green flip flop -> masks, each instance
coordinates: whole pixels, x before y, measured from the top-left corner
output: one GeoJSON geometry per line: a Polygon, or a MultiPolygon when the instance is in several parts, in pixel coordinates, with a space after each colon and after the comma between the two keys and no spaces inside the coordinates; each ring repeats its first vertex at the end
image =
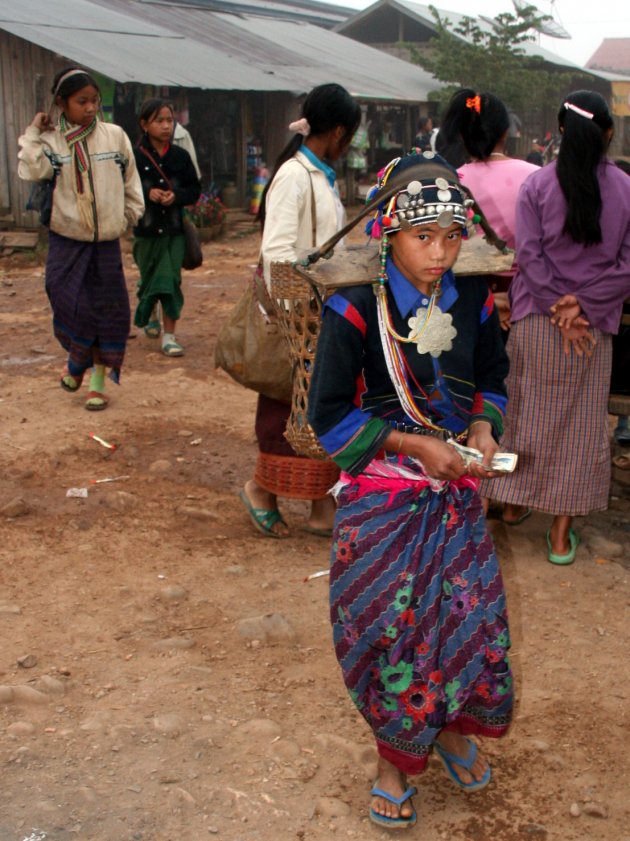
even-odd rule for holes
{"type": "Polygon", "coordinates": [[[161,334],[161,326],[159,320],[152,320],[148,322],[144,328],[145,335],[149,338],[159,338],[161,334]]]}
{"type": "Polygon", "coordinates": [[[239,496],[250,517],[252,522],[256,529],[266,536],[277,539],[285,539],[289,534],[279,534],[273,530],[274,525],[279,522],[288,527],[278,509],[265,509],[253,507],[245,491],[241,490],[239,496]]]}
{"type": "Polygon", "coordinates": [[[546,535],[548,550],[548,559],[550,563],[557,565],[569,565],[574,562],[578,545],[581,539],[571,527],[569,530],[569,537],[570,549],[568,553],[564,554],[553,553],[550,535],[550,531],[547,531],[546,535]]]}

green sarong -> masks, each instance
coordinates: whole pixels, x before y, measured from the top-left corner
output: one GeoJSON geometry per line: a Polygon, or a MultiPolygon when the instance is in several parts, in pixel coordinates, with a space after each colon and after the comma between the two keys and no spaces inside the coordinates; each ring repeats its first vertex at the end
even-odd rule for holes
{"type": "Polygon", "coordinates": [[[150,320],[152,311],[157,302],[160,302],[164,314],[175,321],[179,320],[184,301],[181,289],[181,270],[184,254],[185,243],[183,234],[155,237],[135,237],[133,247],[133,257],[140,270],[140,279],[137,290],[139,302],[134,317],[134,324],[138,327],[145,327],[150,320]]]}

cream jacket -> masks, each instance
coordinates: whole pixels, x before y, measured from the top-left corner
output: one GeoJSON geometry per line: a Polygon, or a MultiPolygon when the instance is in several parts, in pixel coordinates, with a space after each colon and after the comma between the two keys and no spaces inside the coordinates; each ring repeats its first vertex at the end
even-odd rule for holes
{"type": "Polygon", "coordinates": [[[22,180],[35,181],[52,179],[55,169],[58,173],[54,190],[50,229],[60,235],[79,241],[106,241],[118,239],[128,226],[133,226],[144,214],[144,199],[131,144],[124,130],[119,126],[99,121],[87,141],[90,158],[94,197],[95,231],[89,231],[81,220],[73,183],[70,151],[65,139],[57,128],[43,132],[31,125],[19,139],[18,174],[22,180]]]}
{"type": "Polygon", "coordinates": [[[345,214],[338,195],[329,184],[323,171],[319,169],[304,155],[298,151],[295,156],[284,163],[277,172],[266,197],[266,215],[262,241],[262,250],[265,279],[269,288],[270,281],[270,262],[284,260],[294,261],[302,259],[313,250],[311,203],[313,194],[315,201],[316,231],[315,246],[321,245],[343,226],[345,214]],[[311,182],[313,190],[311,195],[311,182]]]}

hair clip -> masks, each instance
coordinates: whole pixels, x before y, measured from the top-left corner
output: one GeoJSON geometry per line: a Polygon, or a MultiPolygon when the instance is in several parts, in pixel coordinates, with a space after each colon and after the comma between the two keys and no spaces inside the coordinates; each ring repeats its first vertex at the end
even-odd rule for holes
{"type": "Polygon", "coordinates": [[[474,97],[466,99],[466,108],[474,110],[479,114],[481,111],[481,98],[479,94],[474,97]]]}
{"type": "Polygon", "coordinates": [[[305,117],[303,117],[298,120],[290,123],[288,129],[293,132],[297,133],[307,138],[310,135],[311,129],[310,125],[305,117]]]}
{"type": "Polygon", "coordinates": [[[566,101],[565,100],[564,105],[565,110],[570,110],[581,116],[586,118],[592,120],[594,117],[593,113],[587,111],[577,106],[570,102],[566,101]]]}

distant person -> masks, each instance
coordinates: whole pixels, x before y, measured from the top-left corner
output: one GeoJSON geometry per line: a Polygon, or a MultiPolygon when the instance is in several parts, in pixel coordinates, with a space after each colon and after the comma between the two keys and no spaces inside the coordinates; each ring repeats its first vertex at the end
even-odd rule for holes
{"type": "Polygon", "coordinates": [[[147,335],[152,338],[161,334],[161,325],[155,318],[156,307],[159,301],[163,319],[162,354],[171,357],[183,356],[184,350],[175,335],[176,325],[180,317],[184,301],[181,286],[181,270],[184,257],[183,208],[199,198],[201,186],[190,156],[187,151],[171,143],[174,120],[173,104],[164,99],[152,98],[141,104],[138,120],[143,134],[135,149],[135,156],[145,198],[146,211],[134,229],[133,255],[141,273],[137,293],[139,299],[134,318],[135,325],[144,328],[147,335]]]}
{"type": "Polygon", "coordinates": [[[544,160],[543,156],[541,152],[536,150],[531,150],[526,157],[526,162],[533,164],[536,166],[541,167],[544,165],[544,160]]]}
{"type": "Polygon", "coordinates": [[[85,408],[92,411],[106,409],[109,399],[105,393],[106,368],[110,368],[110,378],[118,383],[129,333],[130,305],[122,264],[120,237],[145,212],[142,192],[131,144],[123,129],[99,119],[101,96],[98,84],[89,72],[76,66],[60,71],[55,77],[52,89],[54,104],[61,112],[56,126],[47,113],[38,113],[19,140],[18,176],[27,181],[54,181],[50,213],[45,288],[52,308],[54,335],[69,355],[59,382],[67,392],[78,392],[87,369],[92,368],[85,408]]]}
{"type": "Polygon", "coordinates": [[[513,157],[517,152],[518,141],[521,136],[521,132],[522,124],[520,119],[514,110],[508,107],[508,116],[509,120],[508,133],[506,144],[506,153],[513,157]]]}
{"type": "Polygon", "coordinates": [[[201,181],[201,171],[199,167],[195,147],[192,138],[188,130],[179,122],[175,121],[172,141],[176,145],[188,152],[190,156],[198,178],[201,181]]]}
{"type": "Polygon", "coordinates": [[[565,98],[557,117],[562,138],[557,161],[535,171],[521,187],[517,208],[516,244],[520,268],[511,286],[512,326],[507,346],[510,365],[507,386],[509,399],[501,448],[519,454],[518,471],[482,484],[482,493],[504,503],[504,521],[521,522],[534,509],[554,516],[546,537],[548,561],[563,566],[574,562],[580,538],[572,527],[573,517],[607,509],[610,483],[610,455],[608,409],[612,356],[612,336],[618,332],[623,302],[630,294],[630,179],[606,156],[615,126],[604,97],[592,91],[576,91],[565,98]]]}
{"type": "Polygon", "coordinates": [[[421,116],[418,121],[417,126],[417,132],[414,141],[414,146],[422,151],[432,151],[432,147],[431,143],[432,139],[433,124],[431,116],[421,116]]]}
{"type": "Polygon", "coordinates": [[[439,127],[434,125],[433,126],[430,136],[430,143],[431,151],[436,152],[436,145],[437,137],[439,133],[439,127]]]}

